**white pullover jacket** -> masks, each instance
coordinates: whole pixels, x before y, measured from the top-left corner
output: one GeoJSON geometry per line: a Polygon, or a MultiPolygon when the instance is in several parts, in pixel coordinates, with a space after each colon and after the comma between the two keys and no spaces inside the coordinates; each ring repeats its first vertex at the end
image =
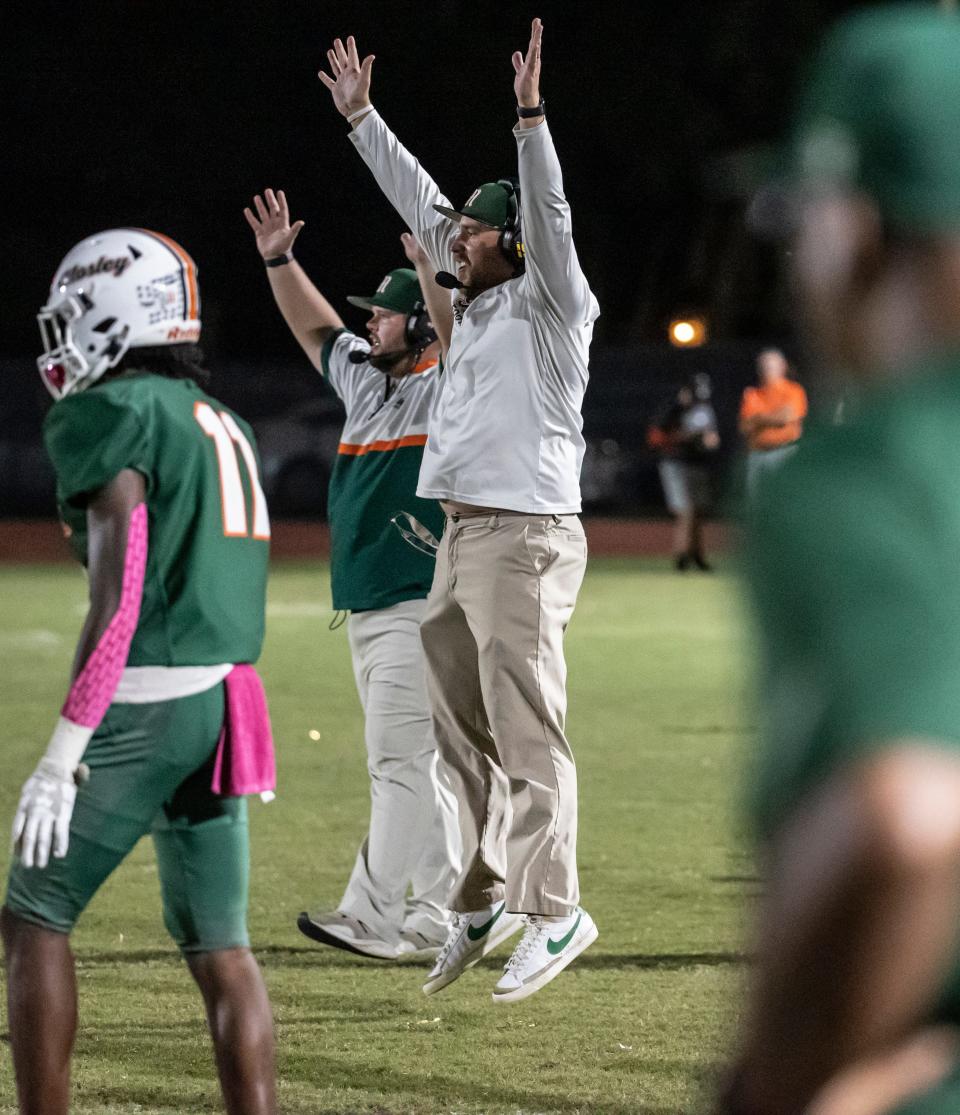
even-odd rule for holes
{"type": "MultiPolygon", "coordinates": [[[[588,377],[588,350],[599,307],[582,272],[572,240],[570,208],[564,196],[561,170],[546,122],[529,129],[516,128],[521,192],[522,234],[526,249],[524,273],[477,296],[454,323],[451,345],[430,420],[417,493],[422,498],[443,499],[534,514],[566,514],[580,511],[579,475],[584,451],[581,408],[588,377]]],[[[451,245],[458,225],[432,208],[451,204],[374,110],[362,119],[349,136],[382,189],[439,270],[455,271],[451,245]]]]}

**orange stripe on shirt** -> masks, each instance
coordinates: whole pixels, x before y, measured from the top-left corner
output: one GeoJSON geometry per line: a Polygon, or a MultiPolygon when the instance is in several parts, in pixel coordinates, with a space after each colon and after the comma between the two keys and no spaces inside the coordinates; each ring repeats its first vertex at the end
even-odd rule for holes
{"type": "Polygon", "coordinates": [[[151,230],[143,230],[158,239],[171,249],[184,266],[186,277],[188,303],[186,316],[188,320],[198,320],[198,297],[196,265],[187,252],[176,241],[161,233],[151,230]]]}
{"type": "Polygon", "coordinates": [[[398,448],[415,446],[422,447],[427,443],[427,435],[410,435],[396,439],[379,441],[365,444],[356,444],[341,442],[338,448],[338,454],[343,455],[360,456],[372,452],[381,452],[393,450],[398,448]]]}

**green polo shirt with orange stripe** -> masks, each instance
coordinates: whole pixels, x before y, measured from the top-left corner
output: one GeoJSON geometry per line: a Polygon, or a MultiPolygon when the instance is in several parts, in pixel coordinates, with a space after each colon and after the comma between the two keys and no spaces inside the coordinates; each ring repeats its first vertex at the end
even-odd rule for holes
{"type": "Polygon", "coordinates": [[[367,363],[351,364],[348,354],[365,344],[345,328],[329,336],[321,352],[322,373],[346,406],[346,419],[330,482],[328,512],[331,535],[331,573],[333,605],[337,610],[364,611],[385,608],[406,600],[426,598],[433,580],[434,560],[405,541],[391,519],[401,511],[412,515],[440,537],[444,518],[438,503],[415,496],[431,407],[439,381],[438,362],[425,360],[409,375],[394,381],[367,363]]]}

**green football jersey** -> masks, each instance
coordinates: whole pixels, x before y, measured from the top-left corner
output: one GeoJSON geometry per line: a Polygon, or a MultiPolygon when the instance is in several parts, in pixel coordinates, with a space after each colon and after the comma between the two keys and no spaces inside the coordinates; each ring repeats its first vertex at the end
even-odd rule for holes
{"type": "Polygon", "coordinates": [[[91,496],[124,469],[134,469],[145,477],[148,515],[148,553],[140,615],[127,662],[127,666],[194,666],[257,661],[262,647],[270,528],[252,431],[244,421],[191,381],[135,372],[105,381],[55,403],[44,422],[45,442],[56,472],[59,511],[75,553],[85,565],[87,560],[86,506],[91,496]]]}
{"type": "MultiPolygon", "coordinates": [[[[749,528],[745,557],[761,645],[761,744],[753,791],[754,820],[762,837],[771,837],[807,793],[846,765],[902,738],[919,738],[960,755],[960,360],[957,356],[874,391],[847,425],[810,427],[796,456],[765,483],[749,528]]],[[[960,961],[944,994],[947,1016],[960,1023],[960,961]]]]}

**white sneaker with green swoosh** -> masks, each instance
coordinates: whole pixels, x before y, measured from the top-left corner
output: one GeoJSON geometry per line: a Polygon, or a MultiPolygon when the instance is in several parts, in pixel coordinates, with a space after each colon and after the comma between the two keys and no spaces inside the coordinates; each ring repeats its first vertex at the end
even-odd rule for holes
{"type": "Polygon", "coordinates": [[[598,937],[598,930],[591,916],[578,905],[570,916],[560,919],[527,914],[524,934],[507,963],[503,975],[493,990],[493,1001],[500,1003],[519,1001],[535,993],[553,979],[598,937]]]}
{"type": "Polygon", "coordinates": [[[503,901],[480,910],[470,913],[456,913],[447,938],[423,987],[424,994],[433,994],[449,984],[523,926],[522,915],[507,912],[503,901]]]}

